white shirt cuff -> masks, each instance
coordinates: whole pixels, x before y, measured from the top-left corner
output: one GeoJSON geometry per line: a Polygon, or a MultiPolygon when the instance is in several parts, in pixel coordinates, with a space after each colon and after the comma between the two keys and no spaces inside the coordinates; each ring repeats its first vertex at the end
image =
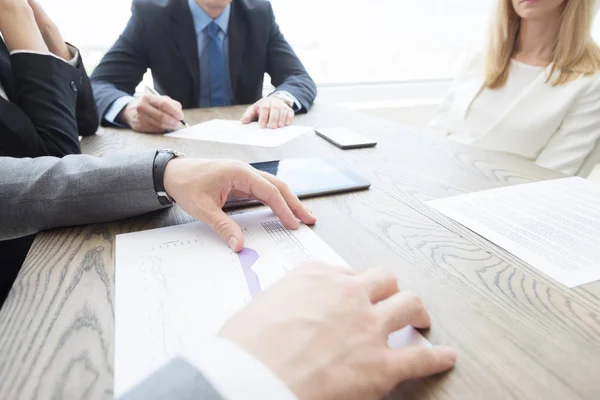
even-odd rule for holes
{"type": "Polygon", "coordinates": [[[218,392],[227,400],[260,400],[267,399],[290,400],[299,400],[275,374],[256,359],[233,343],[223,339],[217,338],[215,340],[207,344],[195,358],[186,357],[189,362],[200,370],[218,392]]]}
{"type": "Polygon", "coordinates": [[[281,91],[276,91],[270,94],[269,96],[276,95],[281,95],[292,101],[294,105],[293,110],[298,111],[303,108],[302,107],[302,106],[295,96],[294,96],[290,93],[286,91],[280,90],[281,91]]]}
{"type": "Polygon", "coordinates": [[[74,67],[76,67],[79,60],[79,51],[74,47],[70,45],[67,45],[70,51],[72,56],[71,60],[65,60],[50,52],[41,52],[30,50],[14,50],[10,52],[10,55],[22,53],[33,54],[43,55],[47,55],[52,56],[69,64],[74,67]]]}
{"type": "Polygon", "coordinates": [[[104,115],[104,119],[108,122],[121,127],[128,127],[121,122],[117,121],[117,118],[121,112],[131,101],[135,99],[134,97],[130,96],[124,96],[119,98],[113,102],[104,115]]]}

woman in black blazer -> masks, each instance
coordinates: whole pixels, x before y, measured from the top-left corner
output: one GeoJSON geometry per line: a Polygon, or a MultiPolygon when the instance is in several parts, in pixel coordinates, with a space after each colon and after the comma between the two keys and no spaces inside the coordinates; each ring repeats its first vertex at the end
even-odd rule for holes
{"type": "MultiPolygon", "coordinates": [[[[0,0],[0,120],[0,156],[18,157],[61,156],[80,153],[79,136],[93,135],[98,127],[97,109],[90,84],[79,52],[73,47],[66,44],[56,26],[35,0],[0,0]]],[[[0,242],[0,306],[8,293],[33,241],[34,236],[0,242]]]]}
{"type": "Polygon", "coordinates": [[[97,129],[99,120],[92,90],[79,53],[75,48],[66,44],[56,26],[35,0],[0,0],[0,30],[4,40],[0,40],[0,147],[0,155],[16,157],[59,156],[81,152],[78,136],[93,135],[97,129]]]}

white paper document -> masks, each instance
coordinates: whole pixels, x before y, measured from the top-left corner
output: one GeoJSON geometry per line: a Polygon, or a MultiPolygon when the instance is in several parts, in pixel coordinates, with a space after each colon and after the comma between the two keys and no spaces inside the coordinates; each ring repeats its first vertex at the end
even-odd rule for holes
{"type": "MultiPolygon", "coordinates": [[[[295,231],[290,231],[268,210],[232,216],[244,231],[245,249],[237,255],[205,224],[196,223],[116,236],[115,362],[115,397],[117,398],[174,357],[181,356],[193,359],[200,355],[203,342],[215,336],[225,321],[262,291],[277,281],[303,261],[319,260],[338,265],[346,265],[345,261],[305,225],[295,231]]],[[[411,327],[390,335],[390,345],[396,347],[412,344],[427,346],[431,344],[411,327]]]]}
{"type": "Polygon", "coordinates": [[[600,280],[600,187],[582,178],[574,177],[489,190],[429,202],[428,205],[508,251],[541,272],[570,288],[600,280]]]}
{"type": "Polygon", "coordinates": [[[203,123],[199,124],[167,134],[166,136],[180,138],[233,144],[274,148],[282,145],[306,133],[314,132],[313,128],[294,125],[276,129],[263,128],[256,122],[248,124],[243,124],[238,121],[224,120],[216,119],[203,123]]]}

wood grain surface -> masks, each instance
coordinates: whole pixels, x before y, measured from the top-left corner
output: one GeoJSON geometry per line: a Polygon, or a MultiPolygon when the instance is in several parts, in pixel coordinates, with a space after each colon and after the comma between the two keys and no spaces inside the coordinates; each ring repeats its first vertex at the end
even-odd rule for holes
{"type": "MultiPolygon", "coordinates": [[[[433,315],[434,327],[425,335],[435,344],[449,344],[459,351],[458,367],[449,374],[401,385],[389,398],[399,399],[600,399],[600,282],[568,290],[491,243],[427,207],[428,200],[490,188],[559,177],[555,174],[513,157],[458,145],[373,117],[324,105],[316,105],[308,115],[298,117],[295,123],[319,127],[345,126],[379,141],[375,149],[342,151],[311,134],[275,149],[249,147],[184,140],[106,128],[82,142],[84,152],[100,156],[117,151],[156,148],[175,148],[195,157],[232,158],[253,161],[311,157],[326,158],[351,167],[374,183],[370,191],[306,200],[320,220],[313,230],[358,271],[384,265],[396,271],[402,288],[420,294],[433,315]]],[[[116,234],[190,222],[191,218],[176,208],[114,223],[53,230],[39,234],[10,295],[0,313],[0,399],[112,399],[114,360],[114,259],[116,234]]],[[[187,123],[196,123],[215,118],[237,119],[243,113],[243,106],[221,109],[186,111],[187,123]]]]}

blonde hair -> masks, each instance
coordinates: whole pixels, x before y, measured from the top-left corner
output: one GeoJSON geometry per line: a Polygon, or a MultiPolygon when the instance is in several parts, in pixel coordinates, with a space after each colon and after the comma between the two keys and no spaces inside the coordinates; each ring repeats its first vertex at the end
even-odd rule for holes
{"type": "MultiPolygon", "coordinates": [[[[591,75],[600,70],[600,49],[591,36],[591,29],[596,8],[596,0],[566,0],[567,4],[564,10],[560,27],[547,80],[549,83],[553,78],[552,86],[558,86],[572,81],[583,75],[591,75]],[[556,71],[558,76],[553,79],[556,71]]],[[[521,19],[514,9],[511,0],[499,0],[497,11],[491,29],[489,47],[487,53],[485,86],[490,89],[501,88],[506,84],[509,73],[509,67],[518,37],[521,19]]]]}

